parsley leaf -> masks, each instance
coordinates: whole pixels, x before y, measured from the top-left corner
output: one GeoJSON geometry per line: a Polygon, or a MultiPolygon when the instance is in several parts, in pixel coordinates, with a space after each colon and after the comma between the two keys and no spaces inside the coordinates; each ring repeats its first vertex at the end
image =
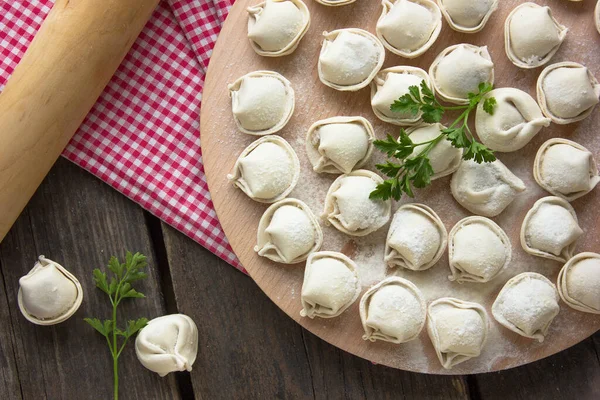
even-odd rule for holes
{"type": "Polygon", "coordinates": [[[491,162],[496,159],[493,152],[474,138],[468,125],[469,114],[483,101],[483,110],[492,116],[496,105],[496,99],[485,95],[494,89],[492,84],[485,82],[478,84],[478,93],[468,93],[468,105],[452,107],[444,107],[437,101],[433,92],[423,79],[419,86],[410,86],[407,93],[400,97],[389,107],[394,112],[415,115],[421,114],[422,120],[427,123],[439,123],[447,110],[462,110],[462,112],[448,128],[442,129],[439,135],[433,139],[422,143],[414,143],[406,131],[402,128],[397,140],[388,134],[386,140],[376,140],[373,145],[390,158],[399,160],[399,163],[388,159],[385,163],[376,165],[377,169],[389,178],[379,185],[370,195],[371,199],[387,200],[391,198],[399,200],[403,194],[414,197],[413,187],[418,188],[423,188],[429,185],[434,172],[428,155],[432,148],[443,139],[447,139],[456,148],[463,149],[463,159],[468,160],[472,159],[479,163],[486,162],[491,162]],[[418,146],[418,154],[413,154],[418,146]]]}

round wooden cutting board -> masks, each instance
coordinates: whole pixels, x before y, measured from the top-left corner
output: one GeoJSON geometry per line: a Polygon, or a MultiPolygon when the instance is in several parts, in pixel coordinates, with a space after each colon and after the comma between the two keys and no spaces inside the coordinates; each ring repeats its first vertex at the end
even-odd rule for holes
{"type": "MultiPolygon", "coordinates": [[[[296,109],[289,123],[279,134],[292,145],[301,160],[300,182],[291,195],[306,202],[317,216],[322,213],[325,195],[335,176],[322,176],[313,172],[305,152],[304,139],[309,126],[317,120],[340,115],[361,115],[373,123],[377,136],[382,138],[387,133],[397,134],[399,128],[381,122],[374,115],[370,106],[370,91],[368,87],[355,93],[339,92],[324,86],[318,79],[317,64],[323,32],[346,27],[363,28],[373,33],[382,8],[378,0],[358,0],[353,5],[331,8],[306,0],[312,19],[310,29],[294,54],[279,58],[268,58],[255,55],[247,39],[247,7],[258,0],[237,0],[225,23],[210,62],[204,90],[201,119],[202,146],[205,169],[216,211],[232,247],[251,276],[268,296],[291,317],[311,332],[346,351],[380,364],[411,371],[444,374],[466,374],[501,370],[538,360],[574,345],[600,328],[600,316],[575,311],[561,302],[561,309],[543,343],[524,338],[504,328],[491,318],[490,307],[500,289],[510,277],[525,271],[540,272],[555,282],[562,264],[526,254],[520,247],[519,230],[525,214],[536,200],[547,195],[535,182],[532,175],[533,160],[540,145],[551,137],[564,137],[583,144],[598,157],[600,152],[600,106],[583,122],[564,126],[553,125],[542,130],[532,142],[519,152],[496,154],[528,187],[495,221],[506,231],[512,242],[513,258],[510,267],[497,278],[486,284],[450,283],[447,254],[430,270],[419,272],[387,270],[383,260],[383,249],[388,226],[365,238],[349,238],[322,222],[325,239],[323,250],[341,251],[358,262],[363,291],[390,274],[409,278],[422,290],[428,301],[445,296],[480,302],[488,311],[491,326],[488,341],[480,356],[459,365],[449,371],[441,368],[425,329],[417,340],[400,345],[363,341],[357,302],[338,318],[309,320],[300,316],[300,297],[304,265],[280,265],[258,256],[254,251],[258,222],[267,205],[255,202],[229,184],[226,177],[242,150],[257,138],[239,132],[234,124],[227,85],[246,73],[257,70],[273,70],[282,74],[291,81],[296,93],[296,109]]],[[[414,60],[405,59],[387,52],[384,66],[413,65],[427,70],[438,53],[448,46],[459,43],[487,45],[495,65],[496,87],[515,87],[530,93],[535,99],[535,82],[542,69],[524,70],[513,66],[505,56],[503,32],[505,18],[520,1],[503,0],[484,30],[475,34],[463,34],[452,31],[445,21],[439,39],[426,54],[414,60]]],[[[595,1],[570,2],[565,0],[545,0],[537,3],[550,6],[558,21],[569,28],[567,38],[551,62],[574,61],[585,65],[600,78],[600,36],[594,27],[593,12],[595,1]]],[[[585,233],[578,243],[577,252],[586,251],[600,252],[600,187],[572,203],[585,233]]],[[[450,176],[435,181],[429,188],[419,191],[415,199],[408,200],[427,204],[439,214],[449,231],[456,222],[470,214],[455,202],[449,191],[450,176]]],[[[378,156],[365,168],[374,170],[374,163],[383,160],[378,156]]]]}

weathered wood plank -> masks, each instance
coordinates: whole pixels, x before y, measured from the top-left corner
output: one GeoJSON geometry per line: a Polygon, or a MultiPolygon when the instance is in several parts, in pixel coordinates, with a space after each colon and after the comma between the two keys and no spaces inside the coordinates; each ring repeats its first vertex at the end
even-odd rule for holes
{"type": "Polygon", "coordinates": [[[3,276],[0,269],[0,398],[5,399],[22,399],[13,346],[14,340],[12,328],[10,322],[10,313],[15,311],[9,308],[8,304],[8,300],[4,289],[5,285],[3,276]]]}
{"type": "MultiPolygon", "coordinates": [[[[123,257],[126,250],[144,252],[149,258],[149,278],[139,286],[148,297],[123,304],[122,318],[144,316],[151,318],[164,314],[165,306],[162,298],[153,250],[141,208],[84,171],[62,159],[57,163],[15,225],[0,246],[0,261],[5,282],[6,293],[0,293],[0,297],[7,297],[10,320],[2,315],[1,325],[12,324],[15,340],[14,346],[21,388],[24,399],[97,398],[107,399],[112,397],[112,365],[105,340],[83,321],[84,316],[109,317],[110,310],[107,297],[94,287],[91,277],[92,268],[104,266],[112,254],[123,257]],[[79,278],[84,290],[84,301],[79,311],[68,321],[52,327],[36,326],[25,320],[18,310],[17,301],[18,279],[30,269],[40,253],[62,264],[79,278]]],[[[179,397],[175,379],[172,375],[163,379],[147,370],[137,361],[132,345],[122,354],[120,375],[122,399],[135,398],[170,399],[179,397]]]]}
{"type": "Polygon", "coordinates": [[[375,364],[345,352],[325,342],[309,332],[304,330],[304,336],[311,367],[314,391],[317,399],[440,399],[468,399],[469,396],[465,378],[460,376],[446,376],[422,374],[403,371],[375,364]]]}
{"type": "Polygon", "coordinates": [[[319,399],[332,398],[432,398],[467,399],[466,382],[461,378],[416,374],[375,365],[336,348],[304,330],[277,308],[251,280],[167,225],[163,225],[165,241],[179,311],[190,315],[197,322],[200,333],[200,352],[194,368],[203,372],[191,374],[196,396],[204,398],[237,398],[276,397],[305,398],[313,396],[319,399]]]}
{"type": "Polygon", "coordinates": [[[600,339],[600,331],[592,338],[588,339],[569,349],[547,358],[524,366],[505,371],[476,375],[476,384],[479,397],[484,400],[527,399],[561,400],[568,399],[588,400],[597,399],[600,395],[600,361],[593,341],[600,339]]]}
{"type": "Polygon", "coordinates": [[[313,392],[309,368],[302,337],[301,327],[279,310],[260,290],[253,281],[219,259],[187,237],[163,223],[163,230],[175,295],[179,311],[193,318],[199,329],[199,352],[191,377],[196,397],[205,399],[312,398],[313,392]]]}

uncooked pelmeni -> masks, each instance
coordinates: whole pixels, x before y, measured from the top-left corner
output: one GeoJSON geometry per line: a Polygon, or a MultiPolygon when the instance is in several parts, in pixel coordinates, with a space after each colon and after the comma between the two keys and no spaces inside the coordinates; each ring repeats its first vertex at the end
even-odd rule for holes
{"type": "Polygon", "coordinates": [[[536,101],[526,92],[513,88],[501,88],[493,90],[484,96],[477,108],[475,122],[477,134],[483,144],[494,151],[503,152],[511,152],[523,148],[542,128],[550,125],[551,120],[543,115],[536,101]],[[496,105],[492,116],[486,112],[483,107],[485,100],[492,97],[496,98],[496,105]]]}
{"type": "Polygon", "coordinates": [[[567,305],[574,309],[584,312],[595,314],[600,314],[600,254],[588,252],[584,252],[577,255],[570,259],[562,268],[558,276],[557,284],[559,295],[567,305]]]}
{"type": "Polygon", "coordinates": [[[18,304],[23,316],[32,323],[39,325],[53,325],[64,321],[71,317],[79,308],[83,299],[83,292],[82,287],[78,279],[61,265],[41,255],[31,271],[19,279],[18,304]]]}
{"type": "Polygon", "coordinates": [[[375,200],[369,198],[371,192],[375,190],[378,184],[383,183],[383,179],[373,172],[366,170],[359,170],[339,176],[331,185],[326,196],[323,216],[338,230],[351,236],[365,236],[379,229],[389,221],[391,214],[391,200],[375,200]]]}
{"type": "Polygon", "coordinates": [[[308,206],[300,200],[291,198],[279,201],[268,208],[260,219],[257,235],[257,244],[254,250],[260,255],[278,263],[293,264],[306,260],[309,254],[320,249],[323,241],[323,235],[318,221],[308,206]]]}
{"type": "Polygon", "coordinates": [[[600,93],[600,85],[598,81],[586,67],[580,64],[572,62],[563,62],[550,65],[543,70],[537,81],[537,98],[543,113],[557,124],[567,124],[579,121],[589,116],[599,101],[600,93]]]}
{"type": "Polygon", "coordinates": [[[364,331],[363,339],[373,342],[380,340],[398,344],[407,342],[416,339],[424,327],[426,319],[426,303],[420,290],[411,281],[398,277],[389,277],[369,289],[362,297],[360,303],[360,315],[364,331]]]}
{"type": "Polygon", "coordinates": [[[230,96],[232,100],[232,109],[237,127],[244,133],[260,136],[274,133],[279,131],[287,124],[293,113],[295,104],[294,91],[289,81],[278,73],[270,71],[256,71],[244,75],[228,86],[230,96]]]}
{"type": "Polygon", "coordinates": [[[498,7],[498,0],[436,0],[446,20],[452,29],[459,32],[470,33],[480,32],[485,26],[491,16],[498,7]]]}
{"type": "Polygon", "coordinates": [[[560,308],[558,304],[559,297],[555,285],[544,276],[534,272],[526,272],[515,276],[506,283],[499,293],[492,306],[492,313],[497,322],[522,336],[535,339],[542,343],[553,319],[559,312],[560,308]]]}
{"type": "Polygon", "coordinates": [[[598,0],[597,4],[596,5],[594,15],[596,28],[598,32],[599,34],[600,32],[600,0],[598,0]]]}
{"type": "Polygon", "coordinates": [[[540,67],[548,62],[558,50],[566,36],[568,29],[557,21],[553,16],[550,8],[546,6],[540,6],[534,3],[528,2],[516,7],[506,19],[504,32],[506,53],[511,62],[518,67],[527,69],[540,67]]]}
{"type": "Polygon", "coordinates": [[[293,148],[281,137],[273,135],[261,138],[250,144],[241,154],[238,158],[231,173],[227,176],[230,182],[240,189],[253,200],[264,203],[273,203],[286,197],[296,186],[300,172],[299,160],[293,148]]]}
{"type": "MultiPolygon", "coordinates": [[[[452,146],[451,142],[444,138],[433,146],[427,155],[434,173],[429,179],[434,180],[451,174],[457,170],[461,162],[462,156],[462,150],[452,146]]],[[[405,130],[415,144],[428,142],[434,139],[440,135],[442,130],[447,128],[439,123],[431,124],[423,123],[405,130]]],[[[412,153],[406,158],[412,158],[413,154],[418,155],[429,144],[423,144],[415,147],[412,153]]]]}
{"type": "Polygon", "coordinates": [[[600,181],[598,170],[595,159],[590,151],[578,143],[563,138],[554,138],[545,142],[538,151],[534,163],[533,173],[536,181],[542,188],[554,195],[563,198],[568,201],[572,201],[592,191],[600,181]]]}
{"type": "Polygon", "coordinates": [[[429,74],[431,78],[436,92],[444,100],[456,104],[469,104],[468,93],[478,93],[480,83],[486,82],[494,84],[494,65],[486,46],[481,47],[468,44],[458,44],[449,47],[442,51],[433,62],[429,70],[429,74]]]}
{"type": "Polygon", "coordinates": [[[419,123],[422,113],[420,112],[415,115],[411,113],[400,113],[391,110],[391,105],[400,97],[408,93],[411,86],[416,86],[420,88],[421,82],[425,81],[426,85],[432,89],[432,85],[429,76],[425,71],[419,68],[408,66],[398,66],[389,68],[380,71],[371,82],[371,105],[374,113],[380,120],[400,126],[410,126],[419,123]]]}
{"type": "Polygon", "coordinates": [[[185,314],[172,314],[152,319],[138,334],[135,342],[136,356],[143,366],[163,377],[171,372],[182,371],[191,371],[197,355],[198,345],[198,330],[193,320],[185,314]]]}
{"type": "Polygon", "coordinates": [[[381,68],[385,58],[385,49],[379,39],[372,34],[361,29],[349,28],[323,33],[324,39],[318,62],[318,72],[321,82],[334,89],[341,91],[356,91],[367,86],[381,68]]]}
{"type": "Polygon", "coordinates": [[[450,230],[448,248],[450,269],[452,274],[449,279],[460,283],[469,282],[485,283],[495,278],[509,265],[512,255],[512,249],[510,241],[505,232],[493,221],[484,217],[472,216],[461,220],[450,230]]]}
{"type": "Polygon", "coordinates": [[[472,358],[479,356],[486,342],[489,329],[489,323],[487,314],[484,308],[479,304],[458,299],[445,297],[435,300],[429,305],[427,315],[427,330],[437,355],[443,367],[449,369],[472,358]]]}
{"type": "Polygon", "coordinates": [[[342,6],[354,3],[357,0],[315,0],[316,2],[321,4],[324,5],[333,7],[342,6]]]}
{"type": "Polygon", "coordinates": [[[257,5],[246,8],[249,14],[248,27],[248,36],[252,47],[256,53],[262,56],[275,57],[291,54],[297,47],[300,41],[307,31],[310,24],[310,14],[308,9],[302,0],[267,0],[257,5]]]}
{"type": "Polygon", "coordinates": [[[361,286],[357,272],[357,265],[349,258],[341,253],[325,251],[312,253],[307,260],[301,294],[302,309],[299,315],[313,319],[314,317],[331,318],[338,316],[350,306],[359,297],[361,290],[361,286]]]}
{"type": "Polygon", "coordinates": [[[429,206],[414,203],[401,206],[395,213],[387,235],[384,259],[388,267],[400,267],[417,271],[423,271],[433,266],[441,258],[446,247],[448,234],[443,223],[437,214],[429,206]]]}
{"type": "Polygon", "coordinates": [[[385,47],[393,53],[406,58],[415,58],[421,55],[431,47],[438,37],[442,26],[442,18],[440,10],[436,3],[430,0],[382,0],[382,12],[376,26],[377,35],[385,47]]]}
{"type": "Polygon", "coordinates": [[[499,160],[489,163],[477,163],[472,160],[463,160],[451,179],[451,192],[456,201],[472,213],[483,216],[492,217],[499,215],[515,198],[521,192],[525,190],[524,182],[516,176],[499,160]]]}
{"type": "Polygon", "coordinates": [[[309,128],[306,139],[306,152],[315,172],[336,174],[349,173],[353,170],[361,167],[369,160],[372,154],[375,137],[373,128],[369,121],[362,117],[356,116],[354,117],[335,117],[318,121],[309,128]]]}
{"type": "Polygon", "coordinates": [[[520,235],[521,245],[526,252],[533,255],[558,261],[565,262],[573,256],[577,239],[583,234],[583,230],[579,227],[576,213],[572,206],[564,199],[554,196],[548,196],[538,200],[527,213],[522,224],[520,235]]]}

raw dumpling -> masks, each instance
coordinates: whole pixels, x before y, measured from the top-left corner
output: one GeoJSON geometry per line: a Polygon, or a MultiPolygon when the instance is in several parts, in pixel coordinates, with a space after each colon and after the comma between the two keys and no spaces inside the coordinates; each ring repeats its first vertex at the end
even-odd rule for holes
{"type": "Polygon", "coordinates": [[[492,307],[492,313],[497,322],[522,336],[535,339],[540,342],[544,340],[550,325],[555,316],[560,312],[558,303],[559,297],[555,285],[544,276],[534,272],[525,272],[514,277],[507,282],[499,293],[492,307]]]}
{"type": "Polygon", "coordinates": [[[357,267],[355,263],[342,253],[325,251],[312,253],[307,259],[301,295],[302,309],[299,315],[313,319],[314,317],[331,318],[338,316],[350,306],[360,295],[361,287],[357,273],[357,267]]]}
{"type": "Polygon", "coordinates": [[[298,157],[289,143],[279,136],[267,136],[257,140],[249,145],[241,154],[235,163],[232,173],[228,175],[228,179],[252,199],[264,203],[273,203],[286,197],[295,187],[299,178],[300,168],[298,157]]]}
{"type": "Polygon", "coordinates": [[[440,9],[432,0],[382,0],[383,11],[376,25],[377,35],[385,47],[393,53],[408,58],[414,58],[420,56],[431,47],[438,37],[442,26],[442,19],[440,9]]]}
{"type": "Polygon", "coordinates": [[[592,154],[589,150],[577,143],[566,139],[555,138],[547,141],[539,149],[535,159],[533,172],[536,182],[547,191],[556,196],[563,198],[568,201],[572,201],[590,192],[600,181],[597,165],[592,154]]]}
{"type": "Polygon", "coordinates": [[[491,16],[498,6],[498,0],[436,0],[446,20],[452,29],[459,32],[470,33],[480,32],[485,26],[491,16]]]}
{"type": "Polygon", "coordinates": [[[588,252],[584,252],[577,255],[570,259],[560,271],[557,282],[558,290],[560,296],[566,304],[575,309],[584,312],[596,314],[600,314],[600,254],[588,252]]]}
{"type": "Polygon", "coordinates": [[[583,234],[583,230],[579,227],[576,213],[572,206],[565,200],[559,197],[551,196],[539,199],[527,213],[522,224],[520,238],[523,249],[528,253],[533,255],[558,261],[565,262],[573,256],[577,239],[583,234]]]}
{"type": "Polygon", "coordinates": [[[319,78],[324,84],[334,89],[342,91],[356,91],[367,86],[383,65],[385,54],[385,50],[379,39],[370,33],[361,29],[350,28],[337,30],[330,32],[324,32],[325,39],[319,56],[318,69],[319,78]]]}
{"type": "Polygon", "coordinates": [[[302,201],[290,198],[279,201],[268,208],[261,218],[258,229],[257,238],[257,245],[254,249],[259,255],[276,262],[287,264],[294,264],[306,260],[309,254],[320,249],[323,241],[323,235],[318,221],[308,206],[302,201]]]}
{"type": "Polygon", "coordinates": [[[349,173],[353,170],[362,166],[370,159],[373,149],[373,142],[375,138],[373,127],[364,117],[335,117],[318,121],[309,128],[306,140],[306,146],[307,154],[315,172],[336,174],[349,173]]]}
{"type": "Polygon", "coordinates": [[[456,201],[472,213],[483,216],[492,217],[499,215],[515,198],[521,192],[525,190],[524,182],[516,176],[499,160],[489,163],[483,163],[479,164],[472,160],[463,160],[451,179],[451,188],[452,194],[456,201]]]}
{"type": "Polygon", "coordinates": [[[83,289],[78,279],[61,265],[40,254],[33,268],[24,276],[19,279],[18,304],[22,314],[29,321],[38,325],[52,325],[60,323],[71,317],[79,308],[83,300],[83,289]]]}
{"type": "Polygon", "coordinates": [[[508,16],[505,23],[505,51],[511,62],[518,67],[527,69],[540,67],[548,62],[558,50],[566,36],[568,29],[557,21],[552,15],[551,9],[546,6],[540,6],[534,3],[528,2],[518,6],[508,16]]]}
{"type": "Polygon", "coordinates": [[[512,254],[512,249],[510,241],[505,232],[493,221],[484,217],[473,216],[462,219],[454,226],[449,235],[449,243],[448,248],[450,269],[452,274],[449,279],[460,283],[469,282],[485,283],[497,277],[510,263],[512,254]]]}
{"type": "Polygon", "coordinates": [[[579,121],[589,116],[599,100],[600,94],[600,85],[597,80],[585,66],[572,62],[563,62],[554,64],[545,68],[540,75],[537,82],[537,98],[543,113],[557,124],[567,124],[579,121]]]}
{"type": "Polygon", "coordinates": [[[328,6],[336,7],[339,6],[347,5],[355,2],[357,0],[314,0],[318,3],[328,6]]]}
{"type": "Polygon", "coordinates": [[[248,36],[252,47],[256,53],[262,56],[275,57],[291,54],[297,47],[300,41],[309,28],[310,22],[310,14],[305,4],[300,0],[267,0],[257,5],[246,8],[249,14],[248,27],[248,36]]]}
{"type": "Polygon", "coordinates": [[[536,101],[526,92],[513,88],[501,88],[490,91],[479,104],[477,108],[475,124],[477,133],[482,143],[492,150],[502,152],[511,152],[523,148],[544,127],[548,127],[551,121],[543,115],[536,101]],[[497,102],[493,115],[488,114],[483,107],[484,101],[493,96],[497,102]]]}
{"type": "MultiPolygon", "coordinates": [[[[433,169],[434,173],[431,177],[431,181],[451,174],[457,170],[461,162],[462,156],[462,150],[454,147],[451,144],[447,139],[443,139],[434,145],[428,154],[428,158],[433,169]]],[[[414,143],[424,143],[438,137],[446,127],[439,123],[433,124],[423,123],[414,127],[407,129],[406,132],[414,143]]],[[[407,158],[411,158],[413,154],[419,154],[428,144],[424,144],[415,147],[412,154],[407,158]]]]}
{"type": "Polygon", "coordinates": [[[439,54],[430,67],[429,74],[431,78],[436,92],[444,100],[456,104],[469,104],[468,93],[478,93],[480,83],[487,82],[493,84],[494,80],[494,65],[486,46],[480,47],[468,44],[459,44],[448,47],[439,54]]]}
{"type": "Polygon", "coordinates": [[[595,8],[595,14],[594,12],[595,20],[595,24],[598,32],[600,33],[600,0],[599,0],[595,8]]]}
{"type": "Polygon", "coordinates": [[[373,172],[366,170],[358,170],[338,177],[329,188],[325,202],[324,216],[338,230],[351,236],[365,236],[379,229],[389,221],[391,214],[391,200],[373,200],[369,198],[371,192],[375,190],[378,184],[383,183],[383,179],[373,172]]]}
{"type": "Polygon", "coordinates": [[[363,296],[360,302],[360,316],[365,333],[363,339],[373,342],[380,340],[398,344],[407,342],[416,339],[424,327],[426,317],[426,303],[420,290],[411,281],[398,277],[390,277],[370,288],[363,296]]]}
{"type": "Polygon", "coordinates": [[[191,318],[183,314],[172,314],[153,319],[140,331],[135,340],[135,346],[137,358],[143,366],[163,377],[171,372],[180,371],[192,371],[192,366],[196,360],[198,348],[198,332],[197,327],[191,318]]]}
{"type": "Polygon", "coordinates": [[[260,136],[274,133],[280,131],[287,123],[293,114],[295,102],[294,97],[294,92],[289,81],[278,73],[270,71],[255,71],[243,76],[228,86],[232,103],[232,109],[237,127],[244,133],[260,136]]]}
{"type": "Polygon", "coordinates": [[[428,206],[421,204],[405,204],[396,211],[388,232],[385,250],[385,262],[390,267],[400,267],[417,271],[425,270],[433,266],[441,257],[446,247],[448,234],[445,227],[437,214],[428,206]]]}
{"type": "Polygon", "coordinates": [[[409,113],[404,114],[392,111],[390,107],[397,100],[402,96],[409,93],[409,86],[415,86],[419,87],[424,80],[430,89],[432,86],[429,76],[425,71],[419,68],[407,66],[398,66],[385,69],[379,72],[371,82],[371,106],[376,116],[382,121],[401,126],[408,126],[417,124],[421,119],[421,111],[416,115],[409,113]]]}
{"type": "Polygon", "coordinates": [[[443,367],[448,369],[472,358],[479,356],[486,341],[489,329],[488,317],[484,308],[479,304],[465,301],[454,298],[441,298],[429,304],[427,315],[427,330],[438,357],[443,367]]]}

